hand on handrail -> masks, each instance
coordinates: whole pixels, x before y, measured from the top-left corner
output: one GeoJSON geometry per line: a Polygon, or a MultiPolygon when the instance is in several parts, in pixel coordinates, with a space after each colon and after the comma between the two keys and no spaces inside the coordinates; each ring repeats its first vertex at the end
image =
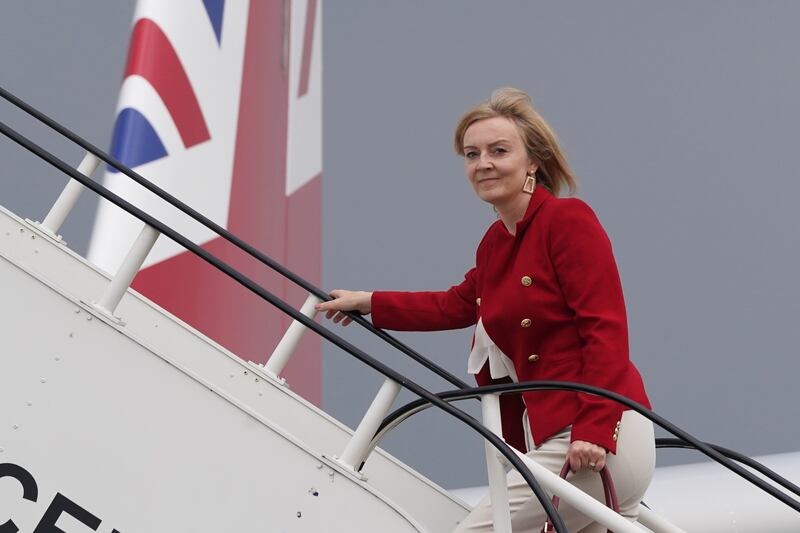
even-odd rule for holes
{"type": "Polygon", "coordinates": [[[338,289],[330,292],[333,299],[316,305],[315,310],[326,312],[326,318],[332,319],[334,323],[342,322],[342,326],[348,326],[353,320],[340,312],[345,311],[354,311],[367,316],[371,311],[371,304],[372,292],[362,291],[354,291],[338,289]]]}

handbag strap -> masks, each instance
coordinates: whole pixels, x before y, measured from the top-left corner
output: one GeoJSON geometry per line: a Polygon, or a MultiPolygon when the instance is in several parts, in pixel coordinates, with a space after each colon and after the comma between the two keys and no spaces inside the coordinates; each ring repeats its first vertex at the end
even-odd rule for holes
{"type": "MultiPolygon", "coordinates": [[[[599,472],[600,477],[603,485],[606,506],[619,513],[619,508],[617,496],[612,477],[607,467],[605,466],[599,472]]],[[[548,518],[542,530],[542,533],[549,533],[555,531],[552,521],[548,518]]],[[[570,465],[567,459],[559,475],[565,480],[570,471],[570,465]]],[[[557,511],[560,501],[560,497],[555,494],[552,498],[552,504],[557,511]]],[[[607,533],[614,533],[610,530],[607,530],[607,533]]]]}

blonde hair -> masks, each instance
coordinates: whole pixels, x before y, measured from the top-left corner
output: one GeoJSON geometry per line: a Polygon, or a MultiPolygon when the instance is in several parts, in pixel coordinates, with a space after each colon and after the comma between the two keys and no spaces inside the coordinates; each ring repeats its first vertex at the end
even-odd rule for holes
{"type": "Polygon", "coordinates": [[[465,132],[473,123],[487,118],[504,117],[513,121],[517,127],[529,156],[540,164],[535,175],[538,184],[545,186],[553,195],[558,195],[562,187],[566,187],[571,195],[577,189],[577,182],[560,147],[556,136],[548,124],[535,109],[528,94],[519,89],[507,87],[494,90],[489,99],[468,110],[457,124],[454,137],[454,146],[457,154],[463,155],[463,141],[465,132]]]}

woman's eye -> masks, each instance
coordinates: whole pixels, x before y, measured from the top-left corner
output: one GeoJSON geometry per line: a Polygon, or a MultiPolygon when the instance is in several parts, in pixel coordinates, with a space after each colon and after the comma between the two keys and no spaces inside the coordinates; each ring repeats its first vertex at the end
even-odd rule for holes
{"type": "Polygon", "coordinates": [[[467,151],[469,152],[465,152],[465,156],[467,159],[471,159],[477,156],[477,152],[473,151],[467,151]]]}
{"type": "Polygon", "coordinates": [[[497,147],[495,150],[495,153],[502,154],[507,153],[507,151],[506,149],[501,147],[497,147]]]}

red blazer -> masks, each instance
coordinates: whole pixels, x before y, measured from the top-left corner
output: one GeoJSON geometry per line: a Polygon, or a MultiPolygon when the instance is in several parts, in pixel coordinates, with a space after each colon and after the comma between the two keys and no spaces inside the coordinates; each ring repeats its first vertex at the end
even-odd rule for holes
{"type": "MultiPolygon", "coordinates": [[[[608,237],[590,207],[576,198],[557,199],[540,185],[535,190],[515,235],[511,235],[499,219],[490,227],[479,245],[476,255],[476,267],[467,272],[462,283],[444,292],[374,292],[372,298],[373,323],[380,328],[411,331],[426,331],[462,328],[476,324],[480,317],[488,334],[498,347],[513,361],[520,381],[551,380],[578,382],[611,390],[650,407],[640,375],[629,359],[626,315],[621,284],[608,237]]],[[[623,405],[583,393],[552,391],[535,391],[513,396],[507,395],[501,399],[504,436],[507,442],[525,451],[521,414],[526,405],[534,443],[538,445],[571,424],[571,439],[596,443],[614,454],[623,405]]],[[[476,379],[480,385],[493,383],[486,363],[476,379]]]]}

